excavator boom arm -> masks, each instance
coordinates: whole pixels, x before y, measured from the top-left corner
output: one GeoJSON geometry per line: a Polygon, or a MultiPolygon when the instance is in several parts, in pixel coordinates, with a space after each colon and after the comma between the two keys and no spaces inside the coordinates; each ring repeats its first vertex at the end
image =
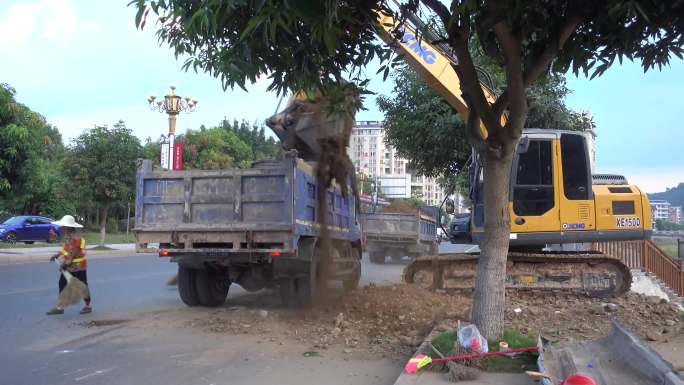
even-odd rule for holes
{"type": "MultiPolygon", "coordinates": [[[[405,60],[423,77],[430,87],[436,91],[467,121],[469,109],[462,96],[459,78],[453,66],[456,61],[439,49],[423,39],[416,31],[416,29],[395,19],[395,18],[380,11],[377,17],[382,30],[380,37],[396,51],[404,55],[405,60]],[[395,35],[398,30],[402,37],[397,39],[395,35]]],[[[486,97],[491,105],[496,101],[496,96],[489,88],[482,86],[486,97]]],[[[480,133],[482,139],[486,139],[488,135],[485,127],[481,122],[480,133]]]]}

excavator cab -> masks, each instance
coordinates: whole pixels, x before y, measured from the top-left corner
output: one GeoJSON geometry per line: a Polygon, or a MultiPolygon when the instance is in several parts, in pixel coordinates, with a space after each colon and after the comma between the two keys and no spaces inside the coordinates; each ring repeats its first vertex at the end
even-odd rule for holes
{"type": "MultiPolygon", "coordinates": [[[[651,231],[651,214],[647,196],[635,186],[626,184],[626,180],[616,179],[619,184],[608,186],[593,182],[588,148],[585,136],[580,132],[540,129],[526,129],[518,143],[512,164],[509,191],[509,212],[511,220],[510,245],[515,246],[526,246],[543,247],[548,244],[579,243],[616,240],[632,240],[649,238],[651,231]]],[[[473,206],[470,228],[472,240],[478,244],[484,233],[484,189],[482,164],[476,159],[470,169],[471,199],[473,206]]]]}

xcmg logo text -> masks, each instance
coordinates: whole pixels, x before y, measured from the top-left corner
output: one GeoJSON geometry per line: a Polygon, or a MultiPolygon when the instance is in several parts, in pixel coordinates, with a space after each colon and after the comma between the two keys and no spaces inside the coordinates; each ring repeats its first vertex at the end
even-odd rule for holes
{"type": "Polygon", "coordinates": [[[402,43],[406,45],[410,49],[420,56],[423,61],[428,64],[433,64],[436,59],[436,54],[426,46],[421,45],[419,40],[415,36],[413,33],[406,31],[405,30],[402,39],[402,43]]]}

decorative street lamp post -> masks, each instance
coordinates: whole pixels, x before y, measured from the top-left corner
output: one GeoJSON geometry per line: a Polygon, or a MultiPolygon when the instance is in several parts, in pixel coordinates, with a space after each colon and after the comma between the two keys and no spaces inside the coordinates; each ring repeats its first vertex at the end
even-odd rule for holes
{"type": "Polygon", "coordinates": [[[188,96],[184,98],[175,94],[176,85],[171,83],[169,92],[164,96],[164,100],[156,101],[156,95],[152,92],[147,99],[151,110],[157,110],[161,113],[167,112],[169,124],[169,132],[167,136],[162,135],[161,146],[161,167],[172,170],[180,167],[180,162],[175,162],[176,154],[183,149],[179,146],[174,146],[174,142],[176,127],[176,116],[181,112],[189,113],[194,111],[198,102],[196,98],[188,96]]]}

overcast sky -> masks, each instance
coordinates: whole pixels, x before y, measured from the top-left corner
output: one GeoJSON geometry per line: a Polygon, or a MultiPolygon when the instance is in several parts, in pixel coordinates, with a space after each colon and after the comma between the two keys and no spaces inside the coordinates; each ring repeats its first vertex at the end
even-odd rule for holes
{"type": "MultiPolygon", "coordinates": [[[[177,60],[167,46],[160,47],[152,29],[137,30],[134,25],[135,9],[125,6],[130,0],[5,0],[0,3],[0,82],[8,83],[17,90],[17,99],[43,115],[62,132],[66,142],[96,124],[113,124],[121,118],[142,140],[148,137],[156,138],[167,129],[165,116],[149,110],[146,99],[150,91],[163,96],[171,82],[177,83],[178,94],[196,96],[200,102],[195,113],[179,116],[178,132],[204,124],[212,126],[225,117],[261,122],[273,113],[280,98],[265,91],[266,85],[259,82],[249,87],[249,93],[238,89],[222,91],[220,81],[203,74],[185,73],[180,70],[182,59],[177,60]]],[[[603,77],[592,81],[582,78],[568,77],[568,86],[575,91],[568,100],[570,107],[592,111],[597,126],[597,172],[620,173],[649,192],[661,191],[684,181],[684,133],[681,115],[684,107],[680,90],[684,87],[684,62],[676,59],[669,68],[644,74],[638,64],[629,63],[611,68],[603,77]]],[[[377,109],[373,98],[368,98],[365,110],[357,114],[357,120],[380,120],[384,117],[377,109]]],[[[387,95],[392,86],[378,77],[371,82],[371,90],[387,95]]]]}

